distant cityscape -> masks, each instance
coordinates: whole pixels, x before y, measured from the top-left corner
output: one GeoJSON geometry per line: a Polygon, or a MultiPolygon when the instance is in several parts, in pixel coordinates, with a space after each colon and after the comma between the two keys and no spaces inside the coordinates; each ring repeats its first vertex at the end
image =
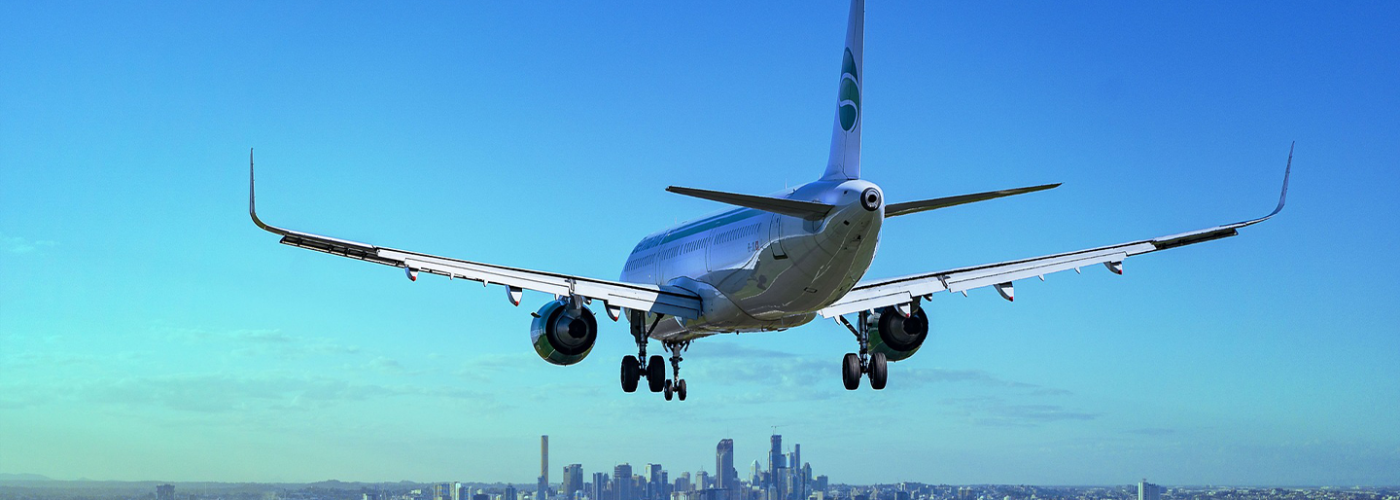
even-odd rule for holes
{"type": "Polygon", "coordinates": [[[1400,487],[1308,487],[1278,488],[1194,486],[1166,487],[1143,480],[1133,485],[1103,486],[954,485],[913,482],[867,485],[831,483],[826,475],[814,474],[812,464],[802,461],[800,443],[785,452],[781,435],[773,434],[765,464],[755,459],[742,477],[734,465],[733,440],[724,438],[717,443],[714,471],[680,472],[674,479],[662,464],[647,464],[634,470],[630,462],[614,466],[611,472],[596,472],[587,477],[581,463],[565,464],[558,482],[550,480],[549,436],[541,436],[541,470],[534,485],[454,481],[429,483],[362,483],[333,481],[305,484],[193,483],[168,484],[106,481],[52,481],[40,476],[0,475],[0,500],[1135,500],[1174,500],[1197,499],[1222,500],[1400,500],[1400,487]]]}

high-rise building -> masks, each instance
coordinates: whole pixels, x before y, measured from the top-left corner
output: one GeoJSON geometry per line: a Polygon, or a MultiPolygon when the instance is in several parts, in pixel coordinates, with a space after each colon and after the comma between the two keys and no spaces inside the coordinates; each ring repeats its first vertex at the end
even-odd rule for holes
{"type": "Polygon", "coordinates": [[[785,467],[784,463],[784,459],[782,451],[782,436],[774,434],[770,438],[770,448],[768,470],[772,482],[778,482],[778,469],[785,467]]]}
{"type": "Polygon", "coordinates": [[[813,486],[816,490],[821,491],[828,491],[828,477],[824,475],[817,475],[815,479],[813,486]]]}
{"type": "Polygon", "coordinates": [[[1159,485],[1149,483],[1144,479],[1139,483],[1138,500],[1159,500],[1164,489],[1159,485]]]}
{"type": "Polygon", "coordinates": [[[516,488],[512,484],[507,484],[504,489],[502,495],[502,500],[518,500],[518,493],[516,488]]]}
{"type": "Polygon", "coordinates": [[[161,484],[156,486],[156,500],[174,500],[174,485],[170,484],[161,484]]]}
{"type": "Polygon", "coordinates": [[[812,471],[810,463],[803,463],[801,471],[801,485],[802,489],[800,498],[804,498],[810,494],[812,483],[812,471]]]}
{"type": "Polygon", "coordinates": [[[680,476],[674,482],[674,492],[686,492],[691,491],[690,472],[682,472],[680,476]]]}
{"type": "Polygon", "coordinates": [[[459,482],[455,482],[452,486],[450,494],[452,500],[468,500],[464,497],[465,489],[463,484],[459,482]]]}
{"type": "Polygon", "coordinates": [[[615,466],[613,478],[613,490],[614,494],[612,500],[635,500],[632,490],[633,480],[632,469],[629,464],[626,463],[615,466]]]}
{"type": "Polygon", "coordinates": [[[646,470],[645,498],[649,500],[662,500],[665,488],[665,484],[663,478],[663,467],[659,464],[648,464],[646,470]]]}
{"type": "Polygon", "coordinates": [[[738,483],[737,472],[733,465],[733,439],[723,439],[718,442],[716,453],[716,488],[728,490],[737,489],[738,483]]]}
{"type": "Polygon", "coordinates": [[[695,484],[695,489],[700,490],[712,488],[709,473],[701,469],[697,474],[695,484]]]}
{"type": "Polygon", "coordinates": [[[590,500],[610,500],[606,497],[608,490],[608,475],[604,472],[597,472],[592,475],[593,478],[591,491],[589,496],[590,500]]]}
{"type": "Polygon", "coordinates": [[[750,475],[750,485],[756,487],[761,486],[762,480],[759,461],[758,460],[754,460],[751,466],[750,475]]]}
{"type": "Polygon", "coordinates": [[[572,500],[575,494],[583,491],[583,473],[581,464],[571,464],[564,467],[563,472],[561,493],[565,495],[567,499],[572,500]]]}
{"type": "Polygon", "coordinates": [[[536,500],[546,500],[549,496],[548,435],[541,435],[541,471],[538,479],[536,500]]]}
{"type": "Polygon", "coordinates": [[[455,493],[450,483],[439,483],[434,485],[433,490],[433,500],[452,500],[453,496],[455,493]]]}

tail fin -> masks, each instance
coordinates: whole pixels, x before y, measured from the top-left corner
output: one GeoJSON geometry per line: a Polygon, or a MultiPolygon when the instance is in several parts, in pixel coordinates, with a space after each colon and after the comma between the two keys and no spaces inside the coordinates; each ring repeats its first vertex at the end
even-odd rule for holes
{"type": "Polygon", "coordinates": [[[852,0],[846,38],[829,161],[822,180],[860,179],[861,99],[861,83],[863,52],[864,0],[852,0]]]}

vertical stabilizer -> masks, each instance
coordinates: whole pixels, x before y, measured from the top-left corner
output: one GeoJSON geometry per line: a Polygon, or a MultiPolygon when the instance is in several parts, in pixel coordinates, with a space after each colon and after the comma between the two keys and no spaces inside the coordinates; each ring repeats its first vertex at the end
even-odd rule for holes
{"type": "Polygon", "coordinates": [[[829,161],[822,180],[858,179],[860,175],[860,154],[862,102],[864,0],[852,0],[849,18],[840,79],[829,161]]]}

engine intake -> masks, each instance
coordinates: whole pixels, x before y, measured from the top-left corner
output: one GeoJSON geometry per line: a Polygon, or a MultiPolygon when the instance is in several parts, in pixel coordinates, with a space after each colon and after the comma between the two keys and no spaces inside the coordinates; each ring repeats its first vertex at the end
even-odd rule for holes
{"type": "Polygon", "coordinates": [[[927,337],[929,329],[929,322],[923,308],[916,309],[907,319],[892,307],[886,307],[873,311],[869,316],[865,327],[869,337],[869,353],[883,353],[888,361],[899,361],[911,357],[921,346],[927,337]]]}
{"type": "Polygon", "coordinates": [[[536,314],[531,326],[531,340],[538,355],[549,363],[562,366],[572,365],[581,361],[589,354],[597,338],[598,326],[594,315],[587,307],[581,307],[577,314],[569,312],[569,299],[565,298],[546,303],[536,314]]]}

